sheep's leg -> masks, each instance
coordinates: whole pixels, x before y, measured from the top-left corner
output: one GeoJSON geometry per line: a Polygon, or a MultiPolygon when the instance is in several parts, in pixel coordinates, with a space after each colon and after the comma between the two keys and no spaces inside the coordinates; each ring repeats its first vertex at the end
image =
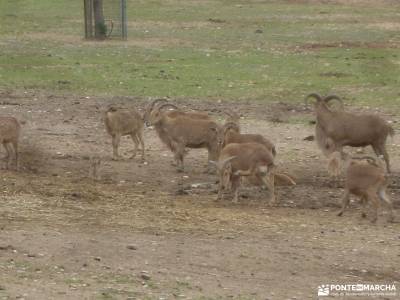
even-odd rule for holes
{"type": "Polygon", "coordinates": [[[341,160],[342,156],[342,151],[341,149],[337,151],[335,151],[330,155],[328,165],[328,171],[330,175],[333,179],[333,186],[334,188],[338,188],[339,183],[340,167],[341,160]]]}
{"type": "Polygon", "coordinates": [[[2,143],[4,148],[6,151],[6,156],[4,158],[6,161],[6,168],[8,168],[8,163],[10,155],[10,150],[6,142],[4,142],[2,143]]]}
{"type": "Polygon", "coordinates": [[[348,205],[349,203],[350,198],[350,194],[348,190],[346,189],[342,199],[342,207],[340,211],[337,215],[340,216],[342,216],[344,211],[348,205]]]}
{"type": "Polygon", "coordinates": [[[208,150],[208,154],[206,168],[205,173],[212,174],[216,173],[215,172],[215,166],[209,161],[216,161],[216,159],[213,159],[211,153],[210,155],[210,150],[208,150]]]}
{"type": "Polygon", "coordinates": [[[143,136],[143,132],[141,131],[140,130],[137,134],[137,137],[140,143],[142,150],[141,154],[142,160],[143,162],[145,159],[145,148],[143,136]]]}
{"type": "Polygon", "coordinates": [[[121,157],[118,153],[118,149],[120,141],[121,136],[120,134],[116,134],[112,136],[113,154],[113,160],[117,160],[121,159],[121,157]]]}
{"type": "Polygon", "coordinates": [[[224,191],[223,183],[223,179],[221,175],[219,181],[219,186],[217,198],[216,200],[219,201],[217,200],[222,200],[223,198],[223,189],[224,191]]]}
{"type": "Polygon", "coordinates": [[[134,151],[131,157],[129,158],[133,159],[136,156],[139,143],[138,139],[136,135],[137,134],[132,134],[130,135],[132,140],[134,144],[134,151]]]}
{"type": "Polygon", "coordinates": [[[372,145],[372,147],[375,153],[378,157],[381,156],[383,156],[386,166],[388,173],[391,173],[390,163],[389,156],[386,150],[386,146],[384,144],[382,145],[372,145]]]}
{"type": "Polygon", "coordinates": [[[15,157],[15,166],[18,171],[19,163],[18,148],[18,141],[13,141],[12,143],[14,151],[15,157]]]}
{"type": "Polygon", "coordinates": [[[238,202],[240,181],[240,176],[232,176],[232,190],[234,194],[233,201],[233,203],[237,203],[238,202]]]}
{"type": "Polygon", "coordinates": [[[262,180],[268,189],[270,193],[271,198],[270,199],[270,205],[272,205],[276,204],[275,191],[274,183],[275,175],[272,173],[268,174],[270,175],[266,175],[262,177],[262,180]]]}
{"type": "Polygon", "coordinates": [[[373,215],[371,222],[374,223],[377,221],[378,211],[379,205],[380,203],[378,198],[376,194],[376,191],[372,191],[368,192],[368,196],[367,196],[370,201],[372,205],[374,210],[373,215]]]}
{"type": "Polygon", "coordinates": [[[362,218],[366,218],[367,214],[366,212],[367,210],[367,202],[368,202],[366,197],[364,196],[362,196],[361,199],[363,209],[362,212],[361,216],[362,218]]]}
{"type": "Polygon", "coordinates": [[[385,162],[386,164],[387,172],[390,173],[391,173],[390,161],[389,156],[387,152],[386,147],[387,146],[383,145],[381,151],[384,157],[385,162]]]}
{"type": "Polygon", "coordinates": [[[379,188],[378,193],[379,198],[388,204],[389,208],[389,214],[388,221],[391,222],[393,221],[393,204],[389,197],[387,196],[386,191],[386,185],[383,185],[383,186],[379,188]]]}
{"type": "Polygon", "coordinates": [[[12,147],[9,143],[5,143],[4,145],[6,149],[7,154],[6,157],[7,162],[6,163],[6,169],[9,169],[12,158],[12,151],[13,153],[12,147]]]}
{"type": "Polygon", "coordinates": [[[175,150],[174,155],[174,157],[177,162],[177,172],[183,172],[184,170],[184,161],[183,163],[184,158],[185,148],[184,144],[181,143],[171,142],[171,144],[175,150]]]}

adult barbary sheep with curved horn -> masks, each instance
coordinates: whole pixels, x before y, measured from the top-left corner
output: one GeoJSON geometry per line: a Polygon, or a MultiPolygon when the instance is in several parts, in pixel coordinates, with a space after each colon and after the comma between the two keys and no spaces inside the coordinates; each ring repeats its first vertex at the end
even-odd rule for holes
{"type": "Polygon", "coordinates": [[[315,134],[318,145],[327,157],[336,151],[343,153],[343,147],[347,146],[356,147],[365,147],[371,145],[377,156],[383,155],[388,172],[391,172],[390,167],[389,156],[386,150],[386,142],[388,135],[394,136],[394,130],[387,122],[377,115],[367,114],[356,114],[343,111],[334,111],[330,109],[328,105],[329,101],[335,100],[342,101],[337,95],[331,95],[324,98],[315,93],[308,95],[305,99],[313,98],[317,99],[314,105],[317,120],[316,125],[315,134]]]}

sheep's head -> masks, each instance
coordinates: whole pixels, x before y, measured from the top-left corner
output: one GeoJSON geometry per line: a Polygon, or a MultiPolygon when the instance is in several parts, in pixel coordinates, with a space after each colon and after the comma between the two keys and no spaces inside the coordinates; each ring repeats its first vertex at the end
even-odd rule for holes
{"type": "Polygon", "coordinates": [[[270,192],[274,190],[274,179],[277,166],[273,164],[270,164],[266,166],[264,165],[258,166],[257,171],[261,177],[263,182],[270,192]]]}
{"type": "Polygon", "coordinates": [[[228,122],[224,124],[220,131],[220,139],[221,147],[224,147],[227,134],[230,132],[240,133],[240,128],[238,124],[234,122],[228,122]]]}
{"type": "Polygon", "coordinates": [[[233,171],[231,161],[236,158],[236,156],[232,156],[225,159],[224,160],[217,163],[217,167],[220,175],[221,185],[222,185],[224,189],[231,189],[232,187],[232,183],[231,178],[233,171]]]}
{"type": "Polygon", "coordinates": [[[154,108],[153,109],[151,112],[149,117],[148,118],[148,124],[152,124],[151,125],[158,123],[162,119],[164,111],[161,109],[169,106],[170,107],[174,107],[172,108],[177,109],[179,108],[170,103],[165,103],[160,105],[159,105],[154,108]]]}
{"type": "Polygon", "coordinates": [[[168,101],[169,100],[165,99],[161,98],[163,99],[156,99],[149,103],[146,108],[143,117],[144,121],[146,125],[146,126],[150,126],[150,116],[157,103],[164,103],[168,101]]]}
{"type": "Polygon", "coordinates": [[[335,95],[330,95],[323,98],[319,94],[315,93],[314,93],[307,95],[305,98],[305,103],[307,107],[308,105],[308,101],[311,97],[315,99],[314,104],[313,102],[315,111],[321,110],[325,110],[332,111],[332,109],[329,105],[330,102],[334,100],[338,101],[340,103],[340,107],[343,111],[343,103],[341,98],[335,95]]]}

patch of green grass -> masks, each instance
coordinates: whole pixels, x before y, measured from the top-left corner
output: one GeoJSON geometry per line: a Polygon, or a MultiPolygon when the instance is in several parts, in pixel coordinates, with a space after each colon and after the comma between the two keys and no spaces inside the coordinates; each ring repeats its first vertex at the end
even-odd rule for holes
{"type": "Polygon", "coordinates": [[[275,101],[300,102],[307,93],[317,91],[321,93],[336,93],[345,97],[346,102],[359,105],[385,106],[395,110],[400,97],[400,39],[398,34],[400,23],[394,4],[364,5],[304,4],[287,1],[184,1],[128,0],[128,41],[87,42],[83,40],[83,18],[82,3],[76,1],[24,0],[5,0],[0,2],[0,80],[2,88],[19,89],[23,88],[48,90],[55,93],[71,93],[99,95],[169,96],[176,98],[221,99],[225,100],[250,99],[257,101],[275,101]]]}

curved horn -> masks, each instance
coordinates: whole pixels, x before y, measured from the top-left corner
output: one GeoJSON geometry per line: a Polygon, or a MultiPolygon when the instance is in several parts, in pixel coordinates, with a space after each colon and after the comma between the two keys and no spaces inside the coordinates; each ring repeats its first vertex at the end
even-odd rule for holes
{"type": "Polygon", "coordinates": [[[176,105],[169,103],[165,103],[157,106],[157,110],[159,110],[163,108],[168,106],[171,107],[175,108],[176,110],[180,110],[179,109],[176,105]]]}
{"type": "Polygon", "coordinates": [[[308,99],[311,98],[315,98],[317,101],[318,102],[323,100],[321,96],[319,94],[315,93],[310,93],[312,94],[307,95],[304,100],[305,102],[305,104],[308,108],[308,99]]]}
{"type": "Polygon", "coordinates": [[[113,104],[109,104],[111,105],[108,105],[107,110],[107,112],[114,112],[118,110],[118,107],[113,104]]]}
{"type": "Polygon", "coordinates": [[[232,129],[233,129],[238,132],[240,131],[239,126],[234,122],[230,121],[230,122],[225,123],[223,127],[224,127],[224,134],[227,130],[232,129]]]}
{"type": "Polygon", "coordinates": [[[341,109],[344,109],[344,105],[342,100],[339,96],[335,95],[330,95],[326,96],[323,100],[324,100],[324,102],[328,103],[332,100],[338,100],[336,101],[340,102],[341,106],[341,109]]]}
{"type": "Polygon", "coordinates": [[[160,98],[153,100],[149,105],[148,110],[151,111],[154,109],[155,105],[159,102],[168,102],[168,100],[164,98],[160,98]]]}

